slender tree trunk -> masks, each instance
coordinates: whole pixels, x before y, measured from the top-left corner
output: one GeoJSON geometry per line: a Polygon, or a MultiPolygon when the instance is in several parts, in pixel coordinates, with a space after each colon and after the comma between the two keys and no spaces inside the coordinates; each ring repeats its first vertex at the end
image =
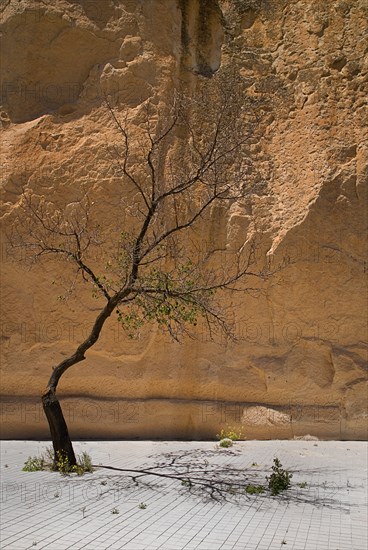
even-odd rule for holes
{"type": "Polygon", "coordinates": [[[48,421],[54,452],[54,466],[56,469],[56,463],[59,458],[67,459],[69,466],[72,466],[77,464],[75,455],[65,419],[59,402],[54,391],[49,389],[42,397],[43,408],[48,421]]]}
{"type": "Polygon", "coordinates": [[[98,339],[105,322],[110,316],[117,304],[130,293],[130,289],[123,288],[111,298],[99,314],[96,319],[89,335],[84,342],[80,344],[74,354],[69,357],[53,368],[47,388],[42,397],[43,408],[48,421],[54,452],[54,468],[61,453],[62,459],[67,459],[69,467],[77,464],[75,455],[64,416],[59,402],[56,396],[56,390],[60,379],[64,372],[74,365],[85,360],[85,352],[93,346],[98,339]]]}

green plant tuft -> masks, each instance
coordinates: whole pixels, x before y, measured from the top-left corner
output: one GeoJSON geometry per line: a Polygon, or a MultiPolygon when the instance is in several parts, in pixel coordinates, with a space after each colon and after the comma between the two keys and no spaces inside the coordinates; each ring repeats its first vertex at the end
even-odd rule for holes
{"type": "Polygon", "coordinates": [[[238,441],[244,439],[245,439],[243,433],[242,429],[238,429],[234,427],[228,427],[221,429],[220,433],[215,435],[218,440],[229,439],[233,441],[238,441]]]}
{"type": "Polygon", "coordinates": [[[188,487],[192,485],[191,484],[190,480],[183,479],[181,482],[181,485],[188,487]]]}
{"type": "Polygon", "coordinates": [[[248,494],[259,494],[263,493],[265,489],[264,488],[263,486],[257,485],[248,484],[245,489],[245,492],[248,494]]]}
{"type": "Polygon", "coordinates": [[[83,469],[83,473],[87,473],[85,472],[92,473],[93,471],[92,460],[90,456],[87,452],[84,451],[81,455],[78,456],[78,464],[81,469],[83,469]]]}
{"type": "Polygon", "coordinates": [[[45,461],[43,457],[39,457],[35,456],[33,457],[29,456],[22,469],[22,471],[31,472],[40,471],[44,469],[45,467],[45,461]]]}
{"type": "Polygon", "coordinates": [[[228,448],[232,446],[233,446],[233,440],[232,440],[229,438],[225,438],[221,440],[220,439],[219,446],[224,448],[228,448]]]}
{"type": "Polygon", "coordinates": [[[60,452],[62,451],[57,451],[56,455],[57,459],[55,465],[55,469],[61,473],[61,474],[66,475],[70,473],[72,468],[69,463],[68,460],[66,453],[60,452]]]}
{"type": "Polygon", "coordinates": [[[273,462],[275,463],[272,467],[272,472],[271,476],[265,478],[268,480],[268,486],[270,490],[272,495],[278,495],[282,491],[286,490],[290,487],[291,483],[292,474],[287,470],[283,468],[281,463],[279,459],[275,458],[273,462]]]}
{"type": "Polygon", "coordinates": [[[69,464],[68,459],[66,454],[59,451],[57,453],[56,470],[57,470],[64,475],[68,475],[74,473],[80,476],[88,472],[93,472],[92,462],[91,458],[89,454],[85,452],[78,456],[78,463],[72,466],[69,464]]]}
{"type": "Polygon", "coordinates": [[[308,484],[306,483],[308,482],[300,482],[302,483],[298,483],[297,486],[301,488],[306,488],[308,484]]]}

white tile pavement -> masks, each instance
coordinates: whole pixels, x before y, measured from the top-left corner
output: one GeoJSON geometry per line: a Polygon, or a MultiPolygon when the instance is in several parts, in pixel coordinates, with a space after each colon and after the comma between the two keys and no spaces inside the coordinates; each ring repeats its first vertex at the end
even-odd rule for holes
{"type": "Polygon", "coordinates": [[[142,478],[135,487],[127,473],[102,469],[81,477],[64,477],[54,472],[21,472],[27,457],[41,454],[47,446],[47,442],[23,441],[1,441],[1,550],[246,550],[367,550],[367,444],[363,442],[258,441],[238,442],[231,452],[215,449],[215,442],[155,442],[145,441],[79,442],[75,444],[76,452],[88,451],[94,463],[123,468],[146,468],[168,460],[164,453],[184,454],[193,468],[197,468],[197,461],[205,459],[220,469],[235,467],[250,473],[265,484],[265,475],[269,473],[273,458],[277,456],[285,467],[293,472],[292,487],[280,497],[273,497],[266,493],[218,502],[199,495],[193,495],[177,480],[161,478],[142,478]],[[296,484],[306,482],[307,486],[301,488],[296,484]],[[143,501],[145,509],[138,508],[143,501]]]}

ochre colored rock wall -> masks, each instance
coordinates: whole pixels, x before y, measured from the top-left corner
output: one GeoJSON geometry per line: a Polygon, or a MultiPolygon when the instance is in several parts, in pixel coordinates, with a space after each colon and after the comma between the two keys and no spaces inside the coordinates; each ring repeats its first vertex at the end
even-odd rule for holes
{"type": "Polygon", "coordinates": [[[1,362],[2,438],[48,437],[39,399],[52,367],[74,349],[89,328],[98,306],[86,289],[65,305],[57,300],[69,271],[62,263],[35,266],[30,271],[7,241],[7,225],[24,187],[54,199],[78,200],[80,188],[92,189],[99,202],[100,222],[108,227],[117,217],[112,188],[115,181],[107,146],[114,130],[101,99],[104,93],[114,95],[119,109],[137,110],[149,98],[158,103],[171,97],[174,89],[196,88],[198,82],[231,67],[242,76],[249,96],[253,98],[264,126],[262,137],[249,143],[257,177],[266,184],[266,192],[253,196],[246,205],[234,204],[229,210],[214,212],[210,231],[226,252],[254,235],[262,236],[260,250],[276,273],[266,281],[264,294],[257,298],[249,294],[235,298],[242,311],[237,326],[240,342],[217,344],[203,338],[178,344],[164,337],[153,327],[146,327],[138,340],[130,341],[112,319],[97,344],[88,354],[87,361],[68,370],[60,384],[59,391],[73,437],[212,438],[224,425],[242,426],[248,438],[288,438],[310,434],[323,438],[362,439],[367,435],[367,313],[366,309],[367,151],[367,0],[146,0],[55,0],[51,1],[13,0],[2,3],[1,123],[3,241],[2,246],[2,358],[1,362]]]}

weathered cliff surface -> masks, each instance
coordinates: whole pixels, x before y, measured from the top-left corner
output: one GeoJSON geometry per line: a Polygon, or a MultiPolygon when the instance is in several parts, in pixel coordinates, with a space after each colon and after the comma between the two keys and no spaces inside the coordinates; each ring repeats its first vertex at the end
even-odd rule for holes
{"type": "Polygon", "coordinates": [[[166,340],[151,327],[143,330],[140,338],[131,342],[112,320],[84,363],[69,370],[63,378],[60,387],[73,437],[212,437],[222,425],[243,425],[247,437],[290,437],[310,434],[328,438],[366,438],[367,404],[367,315],[366,310],[367,146],[363,138],[367,125],[367,4],[365,0],[278,0],[149,0],[61,0],[45,2],[11,0],[2,4],[2,54],[1,83],[3,239],[2,250],[2,355],[1,370],[3,437],[48,436],[38,400],[53,366],[74,349],[92,322],[98,306],[86,289],[65,305],[56,299],[69,270],[60,263],[28,269],[7,242],[6,230],[24,187],[57,200],[71,202],[79,198],[81,189],[92,189],[100,204],[100,222],[108,227],[118,215],[112,189],[116,180],[107,149],[113,130],[101,97],[113,94],[118,109],[138,110],[148,97],[158,104],[171,97],[174,89],[196,89],[197,83],[230,66],[242,76],[248,97],[253,98],[264,127],[261,137],[249,143],[257,178],[266,184],[266,192],[253,196],[246,205],[234,204],[228,212],[213,212],[212,234],[226,252],[256,234],[262,236],[259,255],[265,254],[276,272],[267,282],[264,297],[236,296],[241,308],[237,327],[240,343],[219,345],[200,340],[178,344],[166,340]]]}

